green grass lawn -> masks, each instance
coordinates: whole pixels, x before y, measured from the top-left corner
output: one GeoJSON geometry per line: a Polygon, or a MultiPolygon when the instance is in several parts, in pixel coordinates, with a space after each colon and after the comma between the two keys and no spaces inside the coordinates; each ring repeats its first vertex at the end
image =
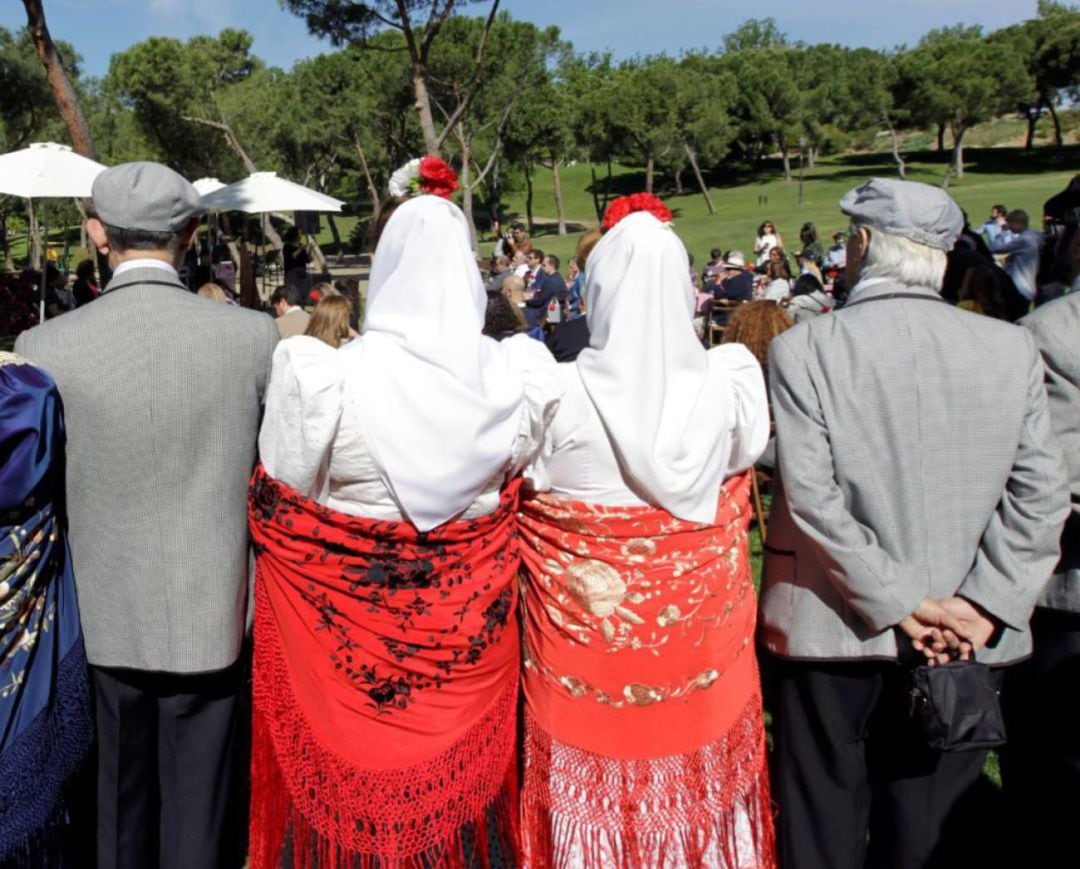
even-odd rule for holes
{"type": "MultiPolygon", "coordinates": [[[[836,230],[848,226],[836,203],[846,191],[872,176],[898,177],[888,154],[866,153],[821,158],[813,169],[805,169],[803,204],[798,203],[798,181],[786,182],[777,165],[770,165],[756,181],[739,178],[710,187],[718,213],[709,216],[703,197],[696,191],[677,196],[662,187],[658,190],[674,213],[676,229],[701,270],[711,248],[741,249],[750,259],[757,228],[766,219],[774,220],[789,252],[799,249],[798,231],[805,221],[814,221],[824,241],[836,230]]],[[[1042,147],[1029,154],[1019,148],[965,149],[966,177],[952,181],[948,190],[967,211],[976,227],[988,216],[991,205],[999,202],[1029,211],[1034,226],[1039,226],[1043,202],[1066,186],[1080,157],[1080,146],[1067,146],[1065,163],[1057,164],[1053,149],[1042,147]]],[[[563,169],[562,176],[567,220],[589,225],[596,223],[588,164],[563,169]]],[[[907,179],[940,185],[948,155],[920,152],[910,156],[907,179]]],[[[555,211],[549,170],[538,169],[535,178],[534,211],[536,218],[554,221],[555,211]]],[[[560,237],[547,227],[533,236],[539,246],[564,258],[573,253],[579,234],[560,237]]],[[[616,195],[644,190],[644,173],[640,170],[614,166],[612,188],[616,195]]],[[[512,214],[524,215],[524,196],[518,193],[507,203],[512,214]]],[[[604,170],[597,166],[598,182],[604,184],[604,170]]],[[[482,253],[490,252],[490,245],[482,245],[482,253]]]]}

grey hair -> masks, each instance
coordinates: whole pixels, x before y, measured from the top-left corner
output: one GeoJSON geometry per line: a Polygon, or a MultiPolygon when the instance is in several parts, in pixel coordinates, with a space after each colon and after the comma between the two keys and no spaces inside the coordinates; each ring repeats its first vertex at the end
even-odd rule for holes
{"type": "Polygon", "coordinates": [[[946,255],[944,251],[924,245],[907,238],[883,232],[875,227],[852,224],[852,234],[865,227],[870,235],[869,245],[860,272],[860,279],[875,277],[886,278],[902,285],[916,287],[927,287],[939,292],[942,286],[946,264],[946,255]]]}

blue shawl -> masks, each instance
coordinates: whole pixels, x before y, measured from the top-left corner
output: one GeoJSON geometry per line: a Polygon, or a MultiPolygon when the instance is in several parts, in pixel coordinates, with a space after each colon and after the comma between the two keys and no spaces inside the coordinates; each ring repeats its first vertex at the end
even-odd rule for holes
{"type": "Polygon", "coordinates": [[[65,439],[60,398],[54,381],[43,371],[10,354],[0,353],[0,863],[11,861],[34,865],[59,845],[65,819],[64,787],[83,762],[92,738],[88,676],[63,513],[65,439]]]}

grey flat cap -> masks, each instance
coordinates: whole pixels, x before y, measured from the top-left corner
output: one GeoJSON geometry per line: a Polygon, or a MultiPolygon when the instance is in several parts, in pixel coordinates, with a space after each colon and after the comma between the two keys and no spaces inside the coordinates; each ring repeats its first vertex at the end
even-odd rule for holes
{"type": "Polygon", "coordinates": [[[122,229],[164,233],[180,231],[192,217],[200,216],[205,210],[194,186],[173,170],[163,165],[151,162],[132,162],[109,168],[97,175],[92,187],[92,196],[97,217],[105,224],[122,229]]]}
{"type": "Polygon", "coordinates": [[[952,198],[940,188],[921,183],[879,178],[875,178],[848,192],[840,201],[840,209],[857,223],[877,228],[886,233],[907,238],[927,246],[947,251],[952,249],[963,228],[964,218],[960,208],[952,198]]]}

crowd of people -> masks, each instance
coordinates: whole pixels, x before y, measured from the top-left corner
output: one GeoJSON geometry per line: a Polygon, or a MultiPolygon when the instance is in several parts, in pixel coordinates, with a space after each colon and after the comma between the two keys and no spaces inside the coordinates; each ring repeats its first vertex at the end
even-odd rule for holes
{"type": "MultiPolygon", "coordinates": [[[[955,202],[938,187],[872,178],[840,201],[851,227],[825,251],[812,224],[802,227],[794,282],[774,223],[763,224],[754,250],[763,288],[740,251],[715,251],[699,278],[662,202],[645,194],[618,199],[579,244],[566,274],[516,226],[501,242],[484,280],[448,166],[431,156],[404,166],[374,226],[374,258],[362,320],[355,286],[280,287],[270,300],[275,318],[241,307],[215,283],[190,292],[176,272],[198,232],[201,201],[188,181],[158,163],[124,163],[98,175],[85,229],[113,275],[95,300],[25,332],[0,360],[0,864],[119,867],[682,866],[837,869],[970,863],[972,828],[963,814],[990,747],[1002,750],[1005,792],[1023,851],[1038,866],[1068,865],[1069,820],[1080,801],[1080,718],[1074,697],[1080,649],[1075,503],[1080,485],[1080,292],[1041,305],[1016,325],[995,317],[985,259],[955,202]],[[748,546],[755,465],[775,470],[762,588],[755,592],[748,546]],[[701,295],[727,305],[722,345],[708,348],[693,326],[701,295]],[[957,298],[944,290],[953,261],[967,262],[957,298]]],[[[1008,211],[988,242],[1029,307],[1057,292],[1030,270],[1026,221],[1008,211]]],[[[1048,203],[1059,287],[1080,276],[1080,184],[1048,203]]]]}

